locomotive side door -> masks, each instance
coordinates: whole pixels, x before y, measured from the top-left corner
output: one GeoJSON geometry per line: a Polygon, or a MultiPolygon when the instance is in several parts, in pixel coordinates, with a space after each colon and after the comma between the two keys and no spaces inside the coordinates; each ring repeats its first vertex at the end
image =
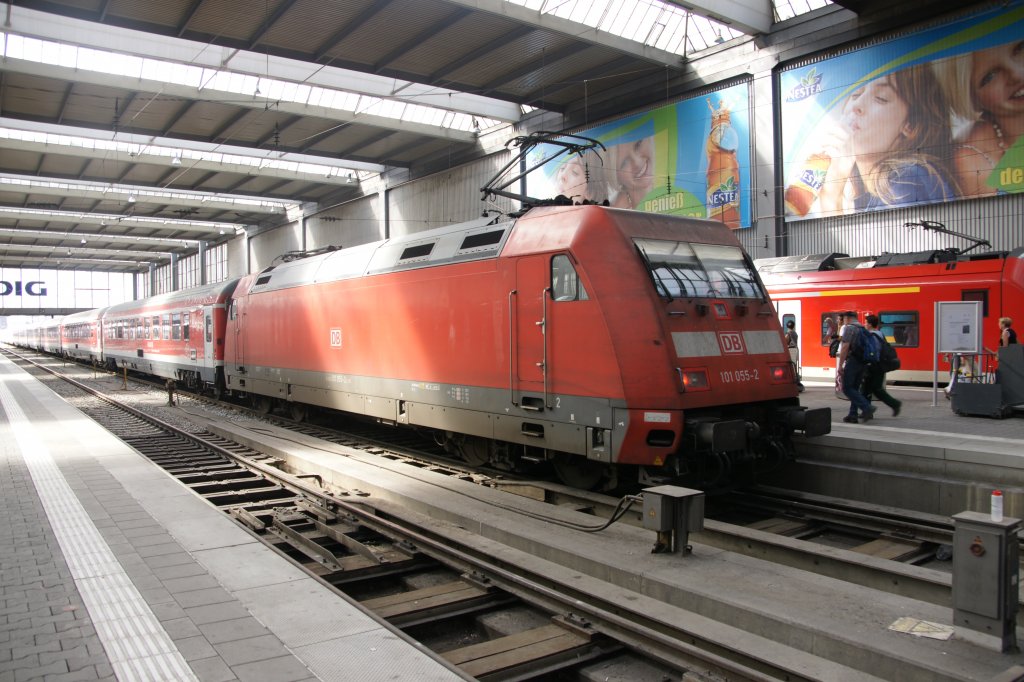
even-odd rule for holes
{"type": "Polygon", "coordinates": [[[549,297],[548,286],[549,260],[548,256],[532,256],[519,259],[517,263],[516,290],[510,296],[510,311],[512,315],[514,328],[514,344],[511,350],[515,371],[510,379],[513,402],[528,404],[540,409],[542,402],[538,396],[526,401],[520,399],[520,391],[539,393],[544,392],[545,362],[545,316],[549,297]]]}

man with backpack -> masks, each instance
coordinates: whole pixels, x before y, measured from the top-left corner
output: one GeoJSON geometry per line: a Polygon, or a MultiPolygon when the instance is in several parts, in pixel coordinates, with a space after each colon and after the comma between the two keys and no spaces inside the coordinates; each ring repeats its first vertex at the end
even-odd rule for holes
{"type": "Polygon", "coordinates": [[[895,351],[879,329],[879,318],[873,314],[868,314],[865,319],[867,330],[879,339],[880,349],[878,362],[867,366],[865,370],[863,393],[869,400],[873,397],[878,399],[891,408],[894,417],[899,415],[902,403],[890,395],[885,389],[886,375],[887,371],[894,371],[899,368],[899,359],[895,351]]]}
{"type": "Polygon", "coordinates": [[[860,413],[860,419],[865,422],[871,419],[876,409],[861,391],[865,367],[872,362],[872,355],[877,362],[879,352],[866,329],[858,322],[856,311],[846,311],[844,315],[844,325],[840,347],[839,366],[842,372],[842,390],[850,402],[849,414],[842,419],[846,423],[858,423],[858,410],[860,413]]]}

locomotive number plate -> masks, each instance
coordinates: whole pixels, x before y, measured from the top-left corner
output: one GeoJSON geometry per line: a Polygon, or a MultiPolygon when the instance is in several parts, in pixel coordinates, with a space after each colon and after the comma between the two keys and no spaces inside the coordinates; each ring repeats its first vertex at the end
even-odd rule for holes
{"type": "Polygon", "coordinates": [[[738,383],[755,381],[759,381],[759,370],[755,369],[741,369],[737,370],[724,370],[720,371],[720,378],[723,383],[738,383]]]}

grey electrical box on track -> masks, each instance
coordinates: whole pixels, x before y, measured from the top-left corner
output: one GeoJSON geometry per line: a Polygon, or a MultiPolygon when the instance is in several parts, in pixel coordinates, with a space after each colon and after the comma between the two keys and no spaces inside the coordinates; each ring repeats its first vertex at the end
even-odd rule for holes
{"type": "Polygon", "coordinates": [[[1000,642],[1000,650],[1005,652],[1017,649],[1015,630],[1019,598],[1019,547],[1017,535],[1021,520],[1007,517],[997,521],[988,514],[967,511],[954,515],[953,575],[952,590],[954,610],[954,625],[967,628],[995,638],[1000,642]]]}
{"type": "Polygon", "coordinates": [[[704,526],[704,495],[703,491],[668,485],[644,489],[643,494],[643,528],[656,531],[660,536],[654,552],[671,551],[686,553],[690,549],[687,542],[689,532],[702,530],[704,526]]]}

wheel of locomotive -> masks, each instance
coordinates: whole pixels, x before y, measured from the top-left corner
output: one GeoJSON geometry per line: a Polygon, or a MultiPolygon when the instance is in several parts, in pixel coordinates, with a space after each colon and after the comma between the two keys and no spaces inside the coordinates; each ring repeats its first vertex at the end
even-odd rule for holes
{"type": "Polygon", "coordinates": [[[272,410],[273,404],[271,398],[264,396],[257,396],[253,396],[253,408],[259,413],[263,415],[269,414],[272,410]]]}
{"type": "Polygon", "coordinates": [[[552,460],[553,467],[558,478],[562,483],[574,488],[590,490],[596,488],[605,476],[607,465],[589,460],[582,456],[563,453],[557,453],[552,460]]]}
{"type": "Polygon", "coordinates": [[[308,408],[305,403],[291,402],[288,407],[290,417],[296,422],[301,422],[305,421],[308,415],[308,408]]]}
{"type": "Polygon", "coordinates": [[[484,438],[472,436],[466,436],[463,440],[459,447],[459,453],[462,459],[467,463],[474,466],[482,466],[488,464],[490,460],[490,444],[488,440],[484,438]]]}

